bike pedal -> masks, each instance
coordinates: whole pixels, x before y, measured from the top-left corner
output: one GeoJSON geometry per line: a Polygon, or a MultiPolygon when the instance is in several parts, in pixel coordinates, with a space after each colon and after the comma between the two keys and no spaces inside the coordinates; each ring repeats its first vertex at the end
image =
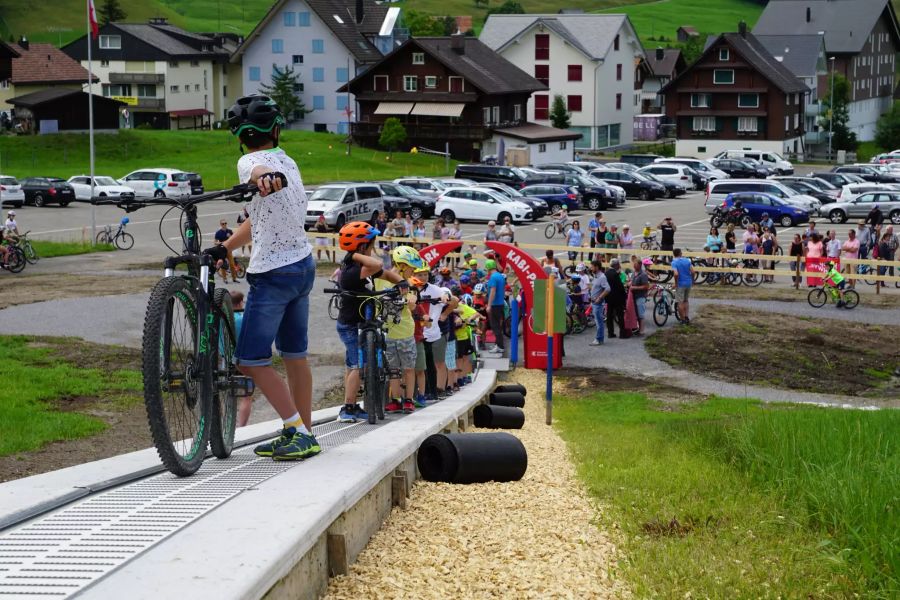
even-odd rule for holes
{"type": "Polygon", "coordinates": [[[231,389],[236,397],[247,397],[252,396],[255,390],[255,384],[252,378],[241,376],[235,376],[232,381],[231,389]]]}

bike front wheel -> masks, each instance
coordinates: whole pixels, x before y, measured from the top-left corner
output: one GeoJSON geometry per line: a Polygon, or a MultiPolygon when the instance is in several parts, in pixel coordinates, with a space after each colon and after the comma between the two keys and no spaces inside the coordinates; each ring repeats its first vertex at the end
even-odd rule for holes
{"type": "Polygon", "coordinates": [[[204,460],[210,432],[211,381],[206,357],[197,338],[198,327],[198,301],[190,281],[181,277],[168,277],[159,281],[152,291],[145,317],[143,333],[142,366],[145,405],[153,441],[162,462],[169,471],[178,476],[187,476],[197,471],[204,460]]]}
{"type": "Polygon", "coordinates": [[[669,310],[667,298],[667,294],[664,293],[661,298],[654,303],[653,314],[654,323],[659,327],[663,327],[667,322],[669,314],[669,310]]]}
{"type": "Polygon", "coordinates": [[[29,264],[33,264],[37,263],[40,257],[37,254],[32,245],[28,240],[22,245],[22,249],[24,253],[26,260],[29,264]]]}
{"type": "Polygon", "coordinates": [[[341,305],[341,297],[337,295],[333,295],[329,301],[328,306],[328,313],[330,318],[336,321],[338,318],[341,305]]]}
{"type": "Polygon", "coordinates": [[[810,305],[815,308],[820,308],[827,303],[827,294],[824,289],[820,288],[813,288],[808,294],[807,300],[810,305]]]}
{"type": "Polygon", "coordinates": [[[557,227],[555,223],[549,223],[545,228],[544,233],[546,239],[552,239],[556,233],[557,227]]]}
{"type": "Polygon", "coordinates": [[[362,365],[364,378],[363,382],[365,391],[364,400],[364,408],[368,415],[368,420],[369,424],[375,424],[377,419],[378,404],[381,398],[381,386],[377,356],[377,346],[375,338],[375,333],[372,331],[365,331],[362,335],[362,342],[361,347],[363,350],[364,364],[362,365]]]}
{"type": "Polygon", "coordinates": [[[858,306],[860,299],[859,294],[854,290],[850,289],[845,291],[844,290],[843,299],[845,308],[852,309],[858,306]]]}
{"type": "Polygon", "coordinates": [[[15,246],[8,246],[7,251],[6,268],[12,273],[19,273],[24,270],[27,264],[26,256],[22,249],[15,246]]]}
{"type": "Polygon", "coordinates": [[[130,233],[124,232],[115,237],[115,244],[118,249],[123,250],[127,250],[131,249],[134,245],[135,239],[130,233]]]}
{"type": "Polygon", "coordinates": [[[215,335],[211,349],[214,378],[210,443],[213,455],[221,459],[228,458],[233,449],[237,417],[237,399],[233,384],[238,372],[234,360],[236,345],[236,337],[233,307],[230,294],[223,288],[217,288],[214,295],[215,335]]]}

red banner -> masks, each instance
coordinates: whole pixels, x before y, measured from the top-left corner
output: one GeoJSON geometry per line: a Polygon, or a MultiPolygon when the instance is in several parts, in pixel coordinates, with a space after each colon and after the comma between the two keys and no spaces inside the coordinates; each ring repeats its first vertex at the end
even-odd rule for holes
{"type": "Polygon", "coordinates": [[[461,240],[454,240],[452,241],[441,241],[425,247],[419,250],[419,253],[422,258],[430,267],[434,267],[439,264],[441,258],[452,252],[459,250],[462,246],[461,240]]]}
{"type": "MultiPolygon", "coordinates": [[[[824,274],[828,271],[826,264],[829,262],[834,262],[837,269],[840,271],[840,258],[818,257],[806,257],[806,271],[819,271],[824,274]]],[[[823,277],[816,277],[810,276],[806,279],[809,286],[821,286],[823,283],[823,277]]]]}

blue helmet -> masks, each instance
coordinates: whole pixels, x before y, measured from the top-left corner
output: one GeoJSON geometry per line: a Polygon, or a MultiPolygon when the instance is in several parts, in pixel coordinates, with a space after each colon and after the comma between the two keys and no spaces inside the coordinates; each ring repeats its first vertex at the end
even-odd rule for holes
{"type": "Polygon", "coordinates": [[[129,217],[126,216],[122,218],[120,222],[123,225],[128,224],[130,221],[129,217]]]}

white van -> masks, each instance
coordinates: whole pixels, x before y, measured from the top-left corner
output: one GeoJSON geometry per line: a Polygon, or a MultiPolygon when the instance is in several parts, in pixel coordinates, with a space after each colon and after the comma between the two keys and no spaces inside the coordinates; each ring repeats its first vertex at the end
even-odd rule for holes
{"type": "Polygon", "coordinates": [[[751,158],[758,161],[778,175],[791,175],[795,172],[792,164],[777,153],[772,152],[748,150],[726,150],[717,154],[714,158],[731,158],[735,159],[746,158],[751,158]]]}
{"type": "Polygon", "coordinates": [[[816,198],[799,193],[789,188],[779,181],[768,179],[764,180],[756,179],[732,179],[712,181],[708,183],[706,190],[705,209],[708,214],[712,214],[716,207],[720,205],[729,194],[733,193],[758,192],[770,194],[781,199],[786,203],[809,212],[811,216],[816,214],[821,207],[821,202],[816,198]]]}

